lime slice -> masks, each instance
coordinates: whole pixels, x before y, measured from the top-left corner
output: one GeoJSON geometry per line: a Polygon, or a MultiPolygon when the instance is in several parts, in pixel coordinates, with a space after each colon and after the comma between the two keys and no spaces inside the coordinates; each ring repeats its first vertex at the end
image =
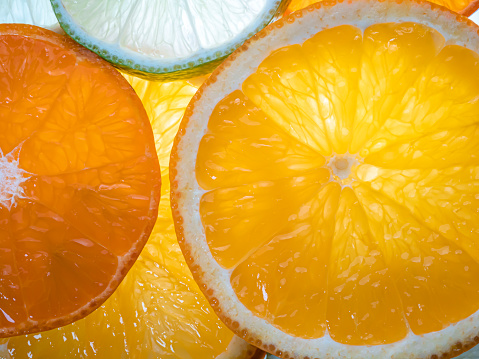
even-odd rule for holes
{"type": "Polygon", "coordinates": [[[268,24],[275,16],[283,11],[289,0],[156,0],[119,0],[115,1],[101,0],[51,0],[53,8],[62,28],[75,40],[125,71],[148,79],[169,80],[192,77],[211,72],[221,61],[246,40],[268,24]]]}
{"type": "Polygon", "coordinates": [[[55,31],[61,30],[58,23],[49,0],[0,0],[0,23],[22,23],[40,26],[55,31]]]}

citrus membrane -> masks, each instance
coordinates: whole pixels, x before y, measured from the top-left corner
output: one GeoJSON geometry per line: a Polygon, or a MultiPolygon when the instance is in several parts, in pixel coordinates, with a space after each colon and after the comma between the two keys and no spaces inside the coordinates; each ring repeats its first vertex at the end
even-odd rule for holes
{"type": "Polygon", "coordinates": [[[0,23],[21,23],[34,25],[49,29],[58,32],[60,28],[52,8],[49,0],[2,0],[0,3],[0,23]]]}
{"type": "Polygon", "coordinates": [[[210,72],[227,56],[247,39],[268,24],[278,12],[282,12],[289,1],[271,0],[206,0],[200,1],[152,0],[117,1],[99,0],[86,0],[79,2],[75,0],[52,0],[53,8],[60,24],[67,34],[80,43],[125,71],[150,79],[168,80],[198,76],[210,72]]]}
{"type": "Polygon", "coordinates": [[[212,305],[224,322],[244,339],[280,357],[384,358],[389,357],[453,357],[478,343],[479,257],[476,249],[478,201],[476,150],[479,83],[478,26],[443,7],[424,2],[353,1],[345,3],[323,2],[293,14],[261,32],[230,57],[206,82],[190,103],[176,139],[171,159],[172,207],[178,239],[192,272],[212,305]]]}

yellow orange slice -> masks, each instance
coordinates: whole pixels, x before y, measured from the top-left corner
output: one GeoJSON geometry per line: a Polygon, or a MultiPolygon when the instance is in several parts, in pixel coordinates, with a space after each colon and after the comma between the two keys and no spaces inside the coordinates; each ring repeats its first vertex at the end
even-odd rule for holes
{"type": "Polygon", "coordinates": [[[148,118],[140,100],[122,76],[111,66],[70,39],[47,30],[27,25],[0,25],[0,267],[0,337],[50,329],[80,319],[101,305],[117,287],[141,251],[155,223],[160,195],[160,170],[154,147],[154,140],[148,118]]]}
{"type": "Polygon", "coordinates": [[[246,340],[282,358],[426,358],[455,356],[479,341],[479,253],[476,246],[479,235],[478,131],[479,105],[479,28],[467,19],[433,3],[365,0],[336,3],[322,2],[286,17],[255,36],[214,72],[192,100],[179,130],[171,156],[172,209],[179,241],[190,268],[214,309],[227,325],[246,340]]]}

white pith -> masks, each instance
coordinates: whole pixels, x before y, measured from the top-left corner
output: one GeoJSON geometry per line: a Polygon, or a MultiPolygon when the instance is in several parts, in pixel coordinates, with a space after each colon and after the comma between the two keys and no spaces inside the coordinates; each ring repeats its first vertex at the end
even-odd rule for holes
{"type": "Polygon", "coordinates": [[[24,191],[22,187],[22,183],[26,182],[31,176],[19,167],[19,160],[17,154],[20,152],[21,144],[5,156],[0,148],[0,206],[8,209],[9,210],[16,205],[17,199],[24,198],[24,191]]]}
{"type": "Polygon", "coordinates": [[[340,184],[342,188],[347,187],[351,187],[351,184],[356,180],[353,171],[357,165],[358,165],[363,161],[358,155],[346,153],[341,155],[337,154],[330,156],[327,160],[326,166],[330,171],[332,176],[331,180],[336,182],[340,184]]]}
{"type": "Polygon", "coordinates": [[[254,355],[256,348],[246,342],[242,339],[235,335],[232,339],[228,345],[226,351],[217,356],[215,359],[236,359],[241,358],[246,359],[250,359],[252,355],[254,355]]]}
{"type": "Polygon", "coordinates": [[[228,55],[244,41],[268,23],[274,15],[280,4],[281,0],[257,0],[227,1],[219,8],[217,0],[203,2],[190,0],[174,1],[164,1],[126,0],[114,3],[119,7],[117,12],[112,11],[110,18],[92,16],[92,8],[107,3],[108,0],[83,2],[81,6],[73,7],[77,2],[70,0],[52,0],[53,8],[62,26],[71,37],[109,60],[144,70],[150,72],[170,72],[197,66],[228,55]],[[145,16],[141,19],[142,23],[133,22],[136,11],[143,11],[145,16]],[[98,24],[86,25],[97,20],[98,24]],[[77,9],[85,9],[80,14],[77,9]],[[237,5],[227,7],[229,3],[237,5]],[[205,24],[200,23],[204,20],[205,24]]]}
{"type": "Polygon", "coordinates": [[[302,18],[296,18],[294,22],[272,30],[265,38],[258,38],[250,44],[248,50],[237,53],[235,58],[228,63],[224,71],[216,73],[217,80],[204,87],[201,99],[195,102],[194,110],[189,118],[188,126],[178,145],[177,155],[181,160],[176,165],[177,174],[175,177],[178,187],[176,191],[182,195],[177,198],[179,213],[183,220],[184,239],[191,249],[191,257],[195,258],[195,264],[202,268],[202,280],[208,288],[212,288],[219,303],[219,308],[233,321],[238,322],[241,329],[247,329],[250,336],[260,340],[264,344],[274,344],[276,350],[288,353],[290,357],[375,359],[396,358],[428,358],[435,354],[439,357],[457,343],[471,341],[479,332],[479,311],[467,318],[438,331],[419,336],[411,332],[402,340],[391,344],[372,346],[356,346],[346,345],[336,342],[327,334],[323,338],[305,339],[290,336],[250,312],[238,299],[230,284],[230,270],[223,269],[215,260],[209,251],[199,213],[199,202],[205,191],[199,187],[194,176],[196,160],[196,150],[202,137],[206,133],[208,120],[216,104],[228,94],[235,90],[240,89],[243,82],[271,52],[279,47],[303,42],[322,29],[345,24],[355,25],[363,30],[369,26],[381,22],[394,22],[418,21],[439,31],[445,38],[447,44],[458,44],[479,53],[479,39],[476,28],[463,22],[456,21],[457,15],[443,9],[427,4],[407,3],[397,4],[393,2],[362,1],[358,2],[337,4],[333,7],[325,6],[312,12],[304,11],[302,18]]]}

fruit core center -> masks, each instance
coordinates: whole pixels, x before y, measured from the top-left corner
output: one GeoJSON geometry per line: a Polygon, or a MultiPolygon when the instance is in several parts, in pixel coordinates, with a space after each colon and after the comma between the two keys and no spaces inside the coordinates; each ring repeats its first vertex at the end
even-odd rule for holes
{"type": "Polygon", "coordinates": [[[27,172],[19,168],[19,162],[17,158],[11,154],[4,155],[0,149],[0,207],[4,207],[10,210],[14,206],[16,205],[16,198],[24,198],[24,192],[21,185],[30,178],[27,172]]]}
{"type": "Polygon", "coordinates": [[[330,170],[332,174],[333,179],[343,185],[350,185],[354,180],[353,168],[359,164],[359,160],[358,156],[349,154],[343,154],[341,155],[334,155],[330,157],[327,165],[330,170]]]}

